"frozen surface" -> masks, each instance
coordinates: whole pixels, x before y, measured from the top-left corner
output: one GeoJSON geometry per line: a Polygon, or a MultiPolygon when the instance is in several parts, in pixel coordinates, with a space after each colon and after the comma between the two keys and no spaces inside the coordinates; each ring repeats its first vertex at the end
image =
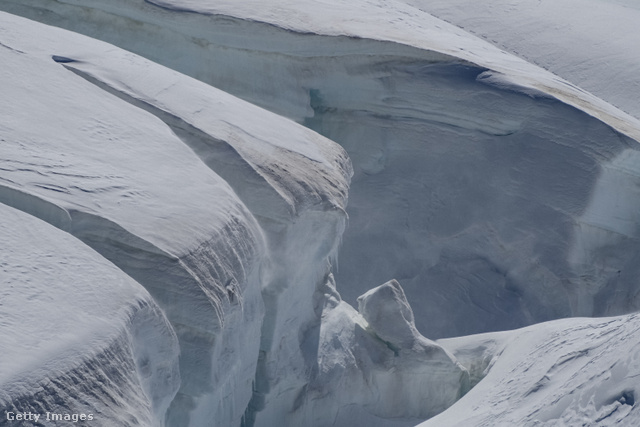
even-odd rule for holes
{"type": "MultiPolygon", "coordinates": [[[[415,307],[416,328],[432,338],[519,327],[558,317],[620,314],[637,309],[635,276],[639,267],[632,255],[640,246],[637,234],[639,219],[633,203],[637,181],[638,121],[577,86],[401,1],[359,1],[324,4],[287,1],[270,2],[166,1],[156,3],[130,0],[105,3],[67,0],[53,3],[32,0],[4,3],[1,7],[108,40],[295,120],[340,143],[350,155],[354,169],[348,209],[349,218],[338,260],[336,281],[345,301],[352,302],[374,284],[397,278],[415,307]],[[616,224],[616,230],[602,231],[602,224],[616,224]],[[615,172],[619,163],[624,162],[625,173],[615,172]]],[[[270,206],[265,216],[285,219],[296,203],[278,204],[248,201],[265,192],[260,186],[233,187],[256,214],[262,215],[255,206],[270,206]]],[[[91,67],[77,62],[66,65],[92,74],[91,67]]],[[[328,200],[341,200],[342,189],[327,195],[328,200]]],[[[341,202],[313,203],[309,206],[341,206],[341,202]]],[[[105,75],[98,79],[123,89],[105,75]]],[[[229,183],[234,180],[217,168],[229,183]]],[[[274,188],[293,188],[285,183],[274,188]]]]}
{"type": "Polygon", "coordinates": [[[503,425],[532,426],[585,425],[610,426],[619,425],[632,426],[640,422],[637,400],[640,392],[637,377],[640,370],[639,315],[630,315],[614,318],[590,319],[581,318],[561,320],[536,325],[520,330],[441,340],[437,342],[453,353],[464,366],[484,372],[485,377],[466,395],[447,411],[419,425],[420,427],[443,426],[471,426],[484,427],[503,425]]]}
{"type": "Polygon", "coordinates": [[[95,426],[162,425],[165,413],[180,385],[178,366],[179,347],[175,334],[162,312],[145,289],[94,251],[71,236],[31,216],[0,204],[0,239],[2,243],[0,273],[0,339],[2,351],[0,366],[0,402],[3,418],[0,424],[7,425],[6,412],[34,412],[45,418],[45,412],[93,415],[95,426]]]}
{"type": "Polygon", "coordinates": [[[460,365],[453,356],[436,343],[425,338],[418,333],[412,321],[412,311],[399,284],[394,280],[371,290],[360,298],[359,312],[342,300],[336,291],[332,276],[328,276],[325,283],[316,290],[314,308],[321,316],[322,322],[310,330],[301,344],[305,356],[318,355],[311,372],[311,380],[296,398],[294,408],[279,415],[278,425],[349,426],[394,427],[411,426],[446,409],[469,389],[469,376],[467,370],[460,365]]]}
{"type": "MultiPolygon", "coordinates": [[[[621,326],[635,316],[604,321],[574,320],[517,331],[434,343],[418,333],[433,338],[520,327],[553,318],[618,314],[638,310],[640,148],[639,121],[579,87],[574,77],[563,79],[402,1],[274,1],[4,0],[0,8],[112,42],[176,70],[172,71],[109,45],[0,14],[0,118],[0,201],[67,231],[89,245],[145,287],[171,323],[180,344],[180,387],[168,410],[167,425],[294,426],[409,426],[448,407],[472,385],[463,410],[446,411],[440,419],[469,426],[468,419],[489,424],[604,422],[633,419],[636,392],[628,380],[637,374],[631,329],[621,326]],[[584,376],[567,372],[585,358],[570,356],[592,338],[584,376]],[[289,118],[284,118],[239,100],[209,84],[289,118]],[[362,293],[360,313],[347,304],[362,293]],[[589,336],[589,328],[603,330],[603,337],[589,336]],[[584,390],[584,399],[574,400],[573,390],[584,390]],[[630,340],[605,342],[610,335],[630,340]],[[503,381],[492,390],[490,377],[503,381]],[[346,194],[353,171],[348,208],[346,194]],[[593,389],[584,378],[595,377],[593,389]]],[[[611,102],[625,91],[599,86],[592,90],[611,102]]],[[[627,63],[621,59],[612,67],[628,77],[627,63]]],[[[613,55],[619,59],[628,42],[625,38],[613,55]]]]}
{"type": "MultiPolygon", "coordinates": [[[[68,60],[54,56],[68,49],[84,52],[109,52],[113,47],[65,32],[2,14],[2,101],[0,108],[2,119],[2,144],[0,201],[46,221],[74,235],[99,252],[148,289],[167,316],[180,342],[180,389],[169,410],[168,421],[179,418],[181,423],[201,423],[216,416],[225,424],[238,423],[251,396],[251,385],[254,379],[263,311],[260,289],[260,267],[266,256],[263,236],[256,221],[228,184],[212,171],[158,118],[114,96],[64,67],[68,60]]],[[[126,53],[113,52],[111,63],[117,70],[137,61],[126,53]]]]}
{"type": "Polygon", "coordinates": [[[630,0],[546,0],[534,2],[517,2],[502,0],[481,2],[469,0],[405,0],[405,2],[460,27],[484,39],[498,47],[540,66],[605,100],[636,117],[640,117],[640,107],[637,101],[640,97],[640,83],[637,78],[640,68],[640,56],[637,48],[640,44],[640,33],[636,30],[640,17],[640,8],[637,2],[630,0]]]}

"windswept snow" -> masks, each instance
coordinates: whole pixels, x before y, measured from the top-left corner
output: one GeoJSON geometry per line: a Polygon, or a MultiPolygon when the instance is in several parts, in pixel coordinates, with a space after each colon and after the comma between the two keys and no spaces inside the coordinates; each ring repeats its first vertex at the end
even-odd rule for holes
{"type": "Polygon", "coordinates": [[[590,319],[581,318],[561,320],[535,325],[521,330],[442,340],[437,342],[456,355],[461,363],[470,369],[474,366],[487,366],[484,378],[466,395],[447,411],[419,425],[420,427],[461,426],[489,427],[498,426],[570,426],[587,425],[592,426],[637,425],[640,420],[637,402],[640,391],[637,379],[640,369],[639,315],[631,315],[614,318],[590,319]]]}
{"type": "MultiPolygon", "coordinates": [[[[29,293],[5,292],[16,305],[41,298],[38,289],[51,273],[57,282],[42,295],[56,302],[69,290],[84,309],[76,317],[55,312],[43,303],[32,306],[49,325],[69,325],[63,342],[26,340],[9,359],[0,359],[3,407],[33,409],[43,400],[66,410],[86,409],[67,391],[73,381],[91,390],[101,372],[117,372],[118,397],[140,424],[178,426],[410,426],[445,410],[425,425],[536,425],[633,422],[636,417],[636,317],[561,320],[512,331],[434,341],[427,339],[515,328],[569,316],[615,315],[639,310],[640,240],[640,121],[585,90],[621,106],[630,99],[621,87],[596,83],[577,61],[585,47],[563,58],[559,48],[542,55],[532,41],[513,41],[531,54],[513,55],[423,11],[419,0],[294,1],[132,0],[4,0],[1,9],[102,39],[128,50],[0,12],[0,228],[10,244],[21,248],[1,267],[29,293]],[[98,273],[100,290],[85,296],[87,269],[98,273]],[[51,252],[51,267],[34,266],[34,257],[51,252]],[[525,60],[530,56],[562,75],[567,81],[525,60]],[[41,233],[47,245],[28,255],[41,233]],[[55,388],[36,389],[45,381],[58,381],[55,388]],[[29,354],[31,347],[41,349],[38,359],[29,354]],[[94,310],[95,298],[108,300],[94,310]]],[[[610,58],[621,59],[607,76],[621,75],[631,83],[635,60],[622,58],[633,39],[620,36],[610,58]]],[[[0,322],[0,333],[16,342],[23,317],[28,333],[39,323],[1,304],[11,328],[0,322]]],[[[98,404],[104,425],[132,423],[104,402],[98,404]]],[[[621,3],[584,0],[598,6],[579,15],[588,16],[601,8],[618,17],[621,3]]],[[[568,10],[574,0],[539,2],[539,10],[568,10]]],[[[529,5],[514,6],[514,19],[499,34],[511,34],[529,5]]],[[[597,35],[608,27],[602,23],[591,33],[580,23],[582,34],[597,35]]],[[[590,62],[596,70],[607,62],[599,57],[590,62]]],[[[544,21],[549,28],[562,16],[544,21]]],[[[106,397],[116,392],[98,387],[106,397]]]]}
{"type": "Polygon", "coordinates": [[[45,417],[47,412],[69,414],[91,414],[96,426],[127,425],[162,425],[166,411],[181,384],[178,369],[178,344],[175,334],[162,312],[145,289],[89,247],[69,235],[31,216],[0,204],[0,238],[2,242],[0,274],[0,341],[2,345],[2,359],[0,365],[0,407],[2,411],[2,425],[7,425],[6,412],[35,412],[45,417]]]}
{"type": "MultiPolygon", "coordinates": [[[[619,200],[631,200],[636,173],[620,174],[612,181],[605,172],[618,156],[634,158],[640,133],[638,121],[564,80],[405,3],[365,1],[330,3],[330,7],[308,2],[208,2],[164,1],[160,4],[133,0],[104,3],[69,1],[52,3],[30,0],[26,2],[5,2],[1,7],[109,40],[293,119],[342,144],[355,166],[348,205],[349,225],[344,235],[336,278],[341,295],[350,302],[377,283],[397,278],[410,300],[420,301],[415,318],[418,329],[433,338],[518,327],[559,317],[619,314],[637,308],[634,302],[621,307],[619,298],[605,292],[614,281],[624,295],[635,293],[635,260],[623,257],[615,268],[584,269],[585,265],[609,265],[610,245],[618,241],[616,236],[596,237],[591,210],[596,209],[601,222],[616,222],[617,210],[606,208],[607,200],[600,194],[615,192],[619,200]]],[[[273,185],[233,187],[255,214],[266,202],[258,197],[273,185]]],[[[630,202],[624,217],[630,231],[640,221],[630,202]]],[[[640,247],[635,231],[623,236],[627,253],[640,247]]],[[[62,65],[91,75],[93,66],[78,61],[62,65]]],[[[96,74],[97,79],[121,92],[128,92],[109,76],[96,74]]],[[[214,168],[231,183],[235,168],[214,168]]],[[[341,200],[341,189],[328,198],[341,200]]],[[[155,88],[140,99],[155,97],[155,88]]]]}
{"type": "Polygon", "coordinates": [[[634,116],[640,119],[640,107],[637,101],[640,97],[640,84],[637,77],[640,72],[640,57],[638,53],[640,34],[637,29],[640,18],[640,7],[638,2],[626,0],[551,0],[516,2],[508,0],[496,0],[481,2],[470,0],[404,0],[405,2],[462,28],[515,55],[544,68],[603,99],[634,116]]]}

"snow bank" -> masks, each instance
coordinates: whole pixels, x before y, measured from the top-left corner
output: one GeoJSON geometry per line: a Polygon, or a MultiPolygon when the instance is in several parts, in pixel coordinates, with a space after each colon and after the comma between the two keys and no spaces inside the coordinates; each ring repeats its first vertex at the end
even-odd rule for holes
{"type": "Polygon", "coordinates": [[[639,315],[600,319],[567,319],[536,325],[520,330],[441,340],[437,342],[453,353],[465,367],[485,366],[484,379],[466,395],[448,410],[419,426],[479,426],[513,425],[524,426],[589,425],[605,426],[638,424],[640,416],[636,402],[640,391],[637,380],[640,369],[640,347],[638,339],[639,315]]]}
{"type": "MultiPolygon", "coordinates": [[[[199,424],[216,416],[224,424],[238,423],[251,396],[251,386],[255,373],[263,311],[260,270],[266,255],[263,234],[252,215],[225,181],[209,169],[162,121],[74,74],[52,58],[63,50],[74,49],[85,52],[108,51],[113,48],[66,32],[3,15],[3,34],[2,63],[3,101],[0,105],[2,118],[1,201],[47,221],[74,235],[99,252],[144,286],[166,314],[180,341],[180,389],[169,410],[168,421],[199,424]],[[46,33],[48,41],[34,35],[46,33]]],[[[111,58],[116,69],[127,67],[127,56],[114,53],[111,58]]]]}
{"type": "Polygon", "coordinates": [[[93,416],[92,425],[102,426],[123,425],[164,425],[164,416],[180,385],[178,365],[179,348],[175,334],[162,312],[145,289],[94,251],[71,236],[31,216],[0,204],[0,239],[3,243],[1,272],[2,298],[0,304],[0,339],[3,351],[0,367],[0,405],[4,424],[8,412],[30,412],[40,415],[42,422],[49,413],[93,416]]]}
{"type": "Polygon", "coordinates": [[[502,0],[487,2],[481,2],[464,0],[444,1],[405,0],[405,2],[462,28],[515,55],[548,70],[640,119],[640,109],[636,101],[640,96],[640,85],[634,83],[640,70],[640,61],[635,53],[640,42],[640,35],[637,31],[637,23],[640,18],[640,9],[635,1],[612,0],[566,0],[516,3],[502,0]]]}

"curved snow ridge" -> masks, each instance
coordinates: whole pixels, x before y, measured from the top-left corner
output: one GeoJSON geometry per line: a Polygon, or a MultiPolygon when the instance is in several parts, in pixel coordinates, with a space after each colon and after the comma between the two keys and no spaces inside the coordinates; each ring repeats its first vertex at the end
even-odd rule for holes
{"type": "MultiPolygon", "coordinates": [[[[337,275],[343,297],[350,302],[376,282],[397,278],[410,299],[425,301],[415,315],[418,329],[433,338],[515,327],[569,315],[620,314],[630,306],[610,304],[613,292],[603,294],[602,284],[619,283],[616,270],[604,269],[607,275],[595,282],[576,266],[586,263],[607,265],[607,239],[593,238],[584,252],[580,252],[583,229],[575,226],[589,205],[605,165],[625,149],[638,150],[637,141],[620,134],[607,123],[552,98],[534,86],[556,78],[541,71],[465,34],[425,18],[441,42],[471,49],[479,58],[488,55],[482,68],[466,60],[408,44],[345,36],[332,36],[295,32],[269,24],[227,16],[172,12],[138,0],[115,0],[111,2],[51,2],[29,0],[3,3],[1,7],[108,40],[291,118],[342,144],[349,153],[355,169],[349,205],[350,227],[346,230],[340,254],[341,268],[337,275]],[[589,288],[576,299],[574,289],[589,288]],[[518,68],[529,83],[523,88],[518,68]],[[511,72],[495,71],[510,63],[511,72]],[[450,40],[451,30],[460,34],[450,40]]],[[[216,166],[246,203],[256,216],[281,220],[290,217],[289,202],[273,203],[273,191],[260,175],[247,175],[258,182],[242,184],[244,174],[234,173],[243,162],[232,149],[226,155],[224,150],[213,150],[234,162],[227,168],[216,166]]],[[[171,126],[193,148],[210,139],[196,130],[206,125],[185,125],[182,121],[171,126]]],[[[634,291],[634,259],[618,270],[627,290],[634,291]]],[[[50,59],[53,54],[81,58],[82,52],[66,48],[45,52],[50,63],[67,72],[50,59]]],[[[220,4],[248,15],[247,4],[262,12],[271,6],[228,2],[220,4]]],[[[316,14],[317,25],[332,26],[318,6],[300,2],[316,14]]],[[[557,79],[551,86],[576,94],[576,103],[587,95],[557,79]]],[[[387,28],[386,18],[395,14],[392,1],[388,12],[378,10],[381,29],[387,28]]],[[[24,52],[22,40],[7,38],[5,44],[24,52]]],[[[331,13],[365,3],[337,4],[331,13]]],[[[415,43],[417,26],[405,28],[415,43]]],[[[617,188],[632,189],[633,176],[617,188]]],[[[286,22],[291,14],[282,13],[272,19],[286,22]]],[[[282,241],[282,233],[268,237],[269,242],[282,241]]],[[[628,208],[627,221],[640,223],[628,208]]],[[[338,17],[336,22],[348,27],[349,18],[338,17]]],[[[63,64],[69,67],[83,67],[80,61],[63,64]]],[[[639,241],[630,239],[628,248],[636,248],[639,241]]],[[[198,152],[201,159],[207,159],[206,149],[198,152]]],[[[606,221],[616,217],[613,209],[606,221]]]]}
{"type": "Polygon", "coordinates": [[[640,61],[635,51],[640,42],[640,34],[636,31],[640,13],[638,5],[632,1],[588,0],[567,0],[514,3],[506,0],[483,2],[468,0],[403,0],[407,3],[463,28],[497,46],[544,68],[583,88],[638,118],[640,114],[637,101],[640,96],[640,86],[634,83],[640,70],[640,61]]]}
{"type": "Polygon", "coordinates": [[[640,392],[637,377],[640,372],[640,343],[639,336],[640,314],[611,318],[591,319],[577,318],[548,322],[513,331],[439,340],[439,344],[451,351],[465,367],[475,364],[487,366],[484,379],[458,402],[445,412],[421,424],[420,427],[437,426],[480,426],[511,425],[526,426],[578,425],[595,423],[599,426],[636,425],[640,420],[640,412],[636,403],[640,392]]]}
{"type": "MultiPolygon", "coordinates": [[[[527,93],[539,91],[593,116],[632,138],[640,140],[640,121],[551,73],[506,52],[458,28],[400,0],[359,0],[355,2],[330,2],[322,5],[309,1],[280,0],[268,3],[250,0],[240,2],[203,0],[122,0],[107,3],[90,1],[57,0],[53,3],[31,0],[21,1],[9,0],[0,6],[4,10],[67,28],[113,43],[279,113],[297,120],[309,103],[301,103],[300,94],[287,85],[276,84],[279,74],[255,59],[263,55],[276,54],[303,58],[309,56],[309,39],[315,37],[333,39],[329,43],[333,48],[344,43],[339,39],[347,38],[360,42],[389,43],[393,49],[378,49],[377,56],[383,51],[394,51],[393,55],[406,55],[430,61],[455,62],[502,74],[512,88],[527,93]],[[276,44],[267,40],[283,39],[278,30],[295,33],[304,43],[292,42],[286,38],[276,44]],[[246,37],[255,31],[271,34],[267,37],[246,37]],[[251,28],[234,35],[234,26],[251,28]],[[278,97],[277,101],[265,104],[266,97],[278,97]],[[97,26],[86,27],[85,22],[94,22],[97,26]],[[243,88],[249,81],[251,88],[243,88]],[[246,57],[250,52],[255,58],[246,57]],[[119,27],[122,32],[112,30],[119,27]]],[[[329,50],[323,55],[321,47],[316,56],[343,56],[340,50],[329,50]]],[[[349,48],[349,55],[368,54],[360,45],[356,50],[349,48]]],[[[304,66],[299,70],[302,74],[311,72],[304,66]]]]}
{"type": "Polygon", "coordinates": [[[29,215],[0,204],[0,232],[2,243],[2,300],[0,304],[0,338],[3,343],[3,355],[0,367],[0,406],[5,411],[43,413],[94,414],[95,424],[100,426],[137,424],[149,426],[163,425],[165,413],[180,384],[178,365],[179,348],[175,333],[164,315],[147,291],[100,255],[73,237],[29,215]]]}
{"type": "Polygon", "coordinates": [[[287,30],[333,36],[343,35],[374,40],[389,41],[443,54],[502,73],[515,85],[522,87],[524,91],[536,89],[585,112],[607,123],[615,129],[635,139],[640,140],[640,120],[621,111],[599,98],[572,85],[563,79],[537,66],[510,54],[453,25],[439,19],[401,0],[361,0],[353,2],[331,2],[321,5],[308,1],[282,0],[266,3],[255,0],[245,0],[241,2],[209,0],[144,0],[170,10],[187,11],[203,14],[227,16],[270,24],[287,30]]]}
{"type": "Polygon", "coordinates": [[[3,147],[0,163],[0,174],[3,185],[0,202],[10,204],[72,233],[146,287],[165,313],[178,337],[180,348],[180,391],[171,404],[168,418],[195,419],[194,423],[217,416],[225,424],[238,422],[251,395],[251,383],[254,377],[263,309],[260,291],[262,265],[266,252],[263,233],[253,216],[227,183],[208,168],[162,121],[74,75],[51,59],[52,53],[61,51],[62,46],[91,50],[102,44],[55,28],[45,29],[54,34],[45,41],[31,36],[43,32],[42,25],[2,14],[3,28],[12,29],[12,35],[23,34],[19,41],[8,39],[7,44],[20,45],[21,55],[5,49],[0,50],[5,66],[1,72],[4,96],[0,108],[3,121],[0,131],[3,147]],[[224,356],[230,349],[247,357],[224,356]]]}
{"type": "Polygon", "coordinates": [[[110,48],[108,52],[73,55],[73,62],[66,62],[65,66],[100,87],[160,118],[213,170],[226,180],[254,214],[286,221],[301,214],[305,210],[339,210],[344,212],[346,208],[348,187],[352,172],[349,158],[340,146],[310,130],[296,125],[289,120],[242,101],[226,93],[168,69],[158,67],[156,80],[144,78],[144,72],[151,66],[148,61],[120,51],[114,52],[110,48]],[[127,69],[114,69],[111,64],[120,62],[125,56],[128,62],[127,69]]]}

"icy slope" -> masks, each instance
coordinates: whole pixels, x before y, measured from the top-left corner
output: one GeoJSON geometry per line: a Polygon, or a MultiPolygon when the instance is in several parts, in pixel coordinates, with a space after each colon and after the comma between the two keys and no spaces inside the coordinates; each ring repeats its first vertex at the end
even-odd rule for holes
{"type": "Polygon", "coordinates": [[[640,167],[637,141],[640,134],[638,121],[554,75],[505,52],[403,2],[332,2],[322,6],[312,2],[259,2],[167,1],[150,3],[138,0],[108,2],[66,0],[53,2],[29,1],[4,1],[3,8],[106,39],[294,119],[342,144],[355,164],[348,211],[350,219],[344,237],[336,279],[345,300],[355,304],[356,297],[378,283],[398,278],[410,300],[417,301],[416,325],[427,337],[438,337],[517,327],[558,317],[617,314],[638,308],[636,276],[640,265],[631,256],[640,248],[637,232],[639,221],[635,204],[640,167]]]}
{"type": "MultiPolygon", "coordinates": [[[[294,123],[247,104],[217,90],[108,45],[3,15],[3,48],[4,62],[3,145],[0,201],[38,217],[78,237],[144,285],[166,313],[179,340],[181,385],[166,418],[168,425],[240,424],[259,426],[305,424],[310,418],[324,424],[353,425],[355,404],[368,425],[410,425],[447,407],[467,389],[466,371],[438,346],[421,337],[409,319],[416,343],[385,344],[374,329],[355,339],[338,318],[323,309],[325,299],[339,298],[329,272],[345,222],[346,195],[351,168],[344,151],[334,143],[294,123]],[[340,366],[351,372],[351,390],[337,390],[331,379],[336,371],[330,360],[356,351],[359,356],[340,366]],[[398,394],[399,380],[387,373],[390,365],[408,379],[430,378],[429,382],[398,394]],[[417,389],[434,395],[433,387],[447,392],[427,401],[417,389]],[[329,356],[330,342],[342,338],[344,346],[329,356]],[[43,42],[30,34],[46,33],[53,42],[43,42]],[[406,410],[396,404],[405,394],[409,402],[406,410]],[[360,366],[360,358],[370,358],[368,367],[360,366]]],[[[362,330],[370,328],[362,317],[357,323],[362,330]]],[[[343,302],[339,311],[356,312],[343,302]]]]}
{"type": "MultiPolygon", "coordinates": [[[[201,423],[215,416],[224,424],[238,423],[248,402],[255,373],[263,309],[260,288],[260,267],[266,255],[262,233],[253,217],[227,184],[202,163],[198,157],[157,118],[109,94],[55,62],[51,56],[68,49],[90,52],[110,51],[113,47],[2,14],[2,58],[2,157],[0,201],[38,217],[76,236],[95,249],[147,288],[166,314],[180,341],[180,389],[169,410],[169,421],[177,417],[183,422],[201,423]],[[45,33],[49,41],[35,35],[45,33]]],[[[127,53],[114,53],[112,66],[126,68],[127,53]]]]}
{"type": "Polygon", "coordinates": [[[548,0],[536,2],[515,2],[504,0],[481,2],[465,0],[405,0],[405,2],[459,26],[501,48],[549,70],[638,118],[640,117],[640,107],[637,101],[640,97],[640,84],[637,77],[640,72],[640,56],[638,52],[640,37],[637,28],[640,17],[640,5],[632,0],[548,0]]]}
{"type": "Polygon", "coordinates": [[[616,318],[594,319],[581,318],[553,321],[514,331],[440,340],[439,343],[452,352],[464,366],[481,372],[486,369],[486,376],[479,384],[447,411],[421,424],[420,427],[443,426],[473,426],[482,427],[515,425],[520,426],[559,426],[596,425],[601,427],[618,425],[631,426],[640,423],[637,401],[640,391],[637,379],[640,367],[639,315],[630,315],[616,318]]]}
{"type": "Polygon", "coordinates": [[[3,418],[0,424],[10,425],[7,412],[40,414],[40,425],[62,424],[45,421],[46,413],[92,416],[91,426],[163,425],[165,412],[180,386],[178,367],[179,348],[175,333],[150,295],[137,283],[94,251],[71,236],[31,216],[0,204],[0,248],[2,263],[0,269],[0,341],[3,345],[0,366],[0,406],[3,418]]]}

